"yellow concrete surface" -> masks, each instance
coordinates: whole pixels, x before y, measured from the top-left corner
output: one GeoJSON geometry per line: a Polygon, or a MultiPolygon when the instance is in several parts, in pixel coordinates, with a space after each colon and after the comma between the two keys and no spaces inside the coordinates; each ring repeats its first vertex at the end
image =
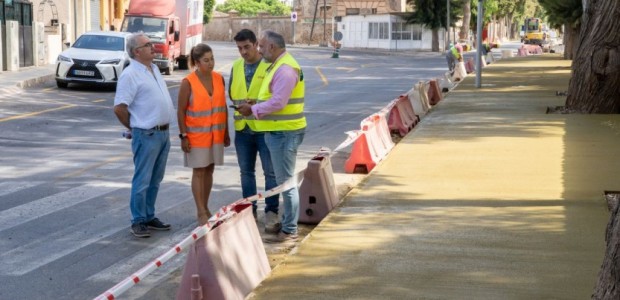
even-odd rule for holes
{"type": "Polygon", "coordinates": [[[474,88],[474,76],[468,77],[428,114],[416,128],[400,141],[385,160],[319,225],[297,247],[248,298],[255,299],[583,299],[590,298],[604,252],[604,233],[608,215],[603,198],[603,190],[620,190],[618,150],[620,146],[620,117],[616,115],[571,115],[545,114],[547,106],[563,106],[565,99],[554,92],[567,90],[570,74],[570,63],[555,55],[546,54],[542,56],[519,57],[503,59],[484,69],[481,89],[474,88]]]}

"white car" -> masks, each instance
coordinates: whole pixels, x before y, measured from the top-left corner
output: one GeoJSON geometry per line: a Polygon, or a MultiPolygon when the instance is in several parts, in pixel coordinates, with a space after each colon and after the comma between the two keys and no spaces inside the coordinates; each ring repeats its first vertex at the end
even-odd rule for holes
{"type": "Polygon", "coordinates": [[[82,34],[70,48],[62,52],[58,57],[56,71],[56,80],[58,88],[67,88],[69,83],[82,83],[115,85],[123,69],[130,64],[130,59],[125,48],[129,34],[125,32],[103,32],[90,32],[82,34]]]}

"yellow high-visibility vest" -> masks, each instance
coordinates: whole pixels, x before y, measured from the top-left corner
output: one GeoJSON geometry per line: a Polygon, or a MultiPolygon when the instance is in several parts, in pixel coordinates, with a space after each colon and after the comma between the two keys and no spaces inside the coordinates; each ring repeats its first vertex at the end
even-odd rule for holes
{"type": "Polygon", "coordinates": [[[288,53],[287,53],[279,59],[268,69],[259,92],[257,104],[271,99],[272,95],[269,87],[276,71],[280,67],[285,64],[290,66],[298,71],[298,81],[292,92],[287,104],[282,110],[266,115],[261,118],[261,122],[255,123],[257,131],[290,131],[302,129],[306,127],[306,119],[304,113],[304,106],[305,84],[301,68],[295,59],[288,53]]]}
{"type": "MultiPolygon", "coordinates": [[[[244,104],[246,100],[257,101],[259,91],[265,76],[266,70],[270,64],[261,60],[253,76],[249,89],[246,84],[244,65],[244,59],[239,57],[233,64],[232,73],[233,71],[232,81],[230,84],[230,97],[234,105],[244,104]]],[[[243,130],[247,124],[251,130],[256,131],[255,122],[260,122],[260,120],[255,120],[253,116],[245,117],[235,110],[234,115],[234,122],[235,130],[238,131],[243,130]]]]}

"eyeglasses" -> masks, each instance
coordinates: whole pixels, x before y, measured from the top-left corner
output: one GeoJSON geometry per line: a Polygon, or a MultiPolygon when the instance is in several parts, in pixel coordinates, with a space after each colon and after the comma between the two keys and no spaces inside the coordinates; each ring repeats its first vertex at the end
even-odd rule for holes
{"type": "Polygon", "coordinates": [[[136,47],[135,49],[145,48],[146,47],[153,48],[153,44],[150,42],[146,43],[144,45],[136,47]]]}

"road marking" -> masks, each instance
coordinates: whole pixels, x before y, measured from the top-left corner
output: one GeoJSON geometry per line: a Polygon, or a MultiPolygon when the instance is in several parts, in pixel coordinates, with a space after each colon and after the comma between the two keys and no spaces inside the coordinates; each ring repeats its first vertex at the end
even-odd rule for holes
{"type": "Polygon", "coordinates": [[[71,177],[76,177],[74,176],[80,175],[85,172],[102,166],[110,163],[113,162],[126,158],[125,154],[120,156],[117,156],[104,161],[75,171],[61,176],[56,179],[56,180],[60,180],[65,179],[71,177]]]}
{"type": "Polygon", "coordinates": [[[3,122],[13,120],[20,119],[37,115],[53,111],[61,110],[77,106],[78,105],[70,104],[64,106],[35,112],[29,113],[13,116],[10,117],[0,118],[0,122],[3,122]]]}
{"type": "Polygon", "coordinates": [[[323,82],[323,86],[327,86],[328,85],[328,81],[326,77],[325,77],[321,71],[320,67],[315,67],[315,69],[321,78],[321,79],[323,82]]]}
{"type": "Polygon", "coordinates": [[[105,99],[99,99],[92,101],[95,103],[99,102],[103,102],[107,100],[105,99]]]}
{"type": "Polygon", "coordinates": [[[20,225],[27,222],[55,212],[105,194],[123,187],[127,187],[127,184],[98,183],[100,184],[91,184],[75,188],[50,196],[34,201],[0,212],[0,232],[20,225]]]}
{"type": "MultiPolygon", "coordinates": [[[[48,264],[121,231],[128,232],[129,226],[127,216],[124,212],[128,211],[129,201],[124,204],[115,206],[111,209],[94,213],[93,217],[88,217],[68,227],[14,248],[9,251],[0,254],[0,259],[3,263],[3,267],[0,273],[13,276],[21,276],[48,264]]],[[[114,265],[116,270],[123,270],[123,272],[106,274],[104,270],[92,276],[110,277],[120,281],[119,277],[125,276],[137,270],[136,263],[144,265],[150,261],[159,254],[163,253],[192,231],[197,224],[193,223],[186,228],[174,232],[167,241],[163,241],[145,251],[141,251],[135,255],[120,260],[126,264],[125,268],[119,267],[118,263],[114,265]]],[[[158,198],[165,198],[166,201],[158,201],[158,215],[184,202],[189,204],[191,196],[181,200],[170,196],[187,190],[187,186],[175,186],[164,191],[158,198]]],[[[78,200],[74,196],[73,201],[78,200]]]]}
{"type": "Polygon", "coordinates": [[[343,67],[338,67],[335,69],[340,70],[346,70],[347,72],[351,72],[357,70],[357,68],[343,67]]]}
{"type": "Polygon", "coordinates": [[[0,196],[2,196],[17,192],[24,189],[30,188],[43,183],[44,182],[25,182],[21,181],[23,182],[1,182],[0,185],[0,196]]]}

